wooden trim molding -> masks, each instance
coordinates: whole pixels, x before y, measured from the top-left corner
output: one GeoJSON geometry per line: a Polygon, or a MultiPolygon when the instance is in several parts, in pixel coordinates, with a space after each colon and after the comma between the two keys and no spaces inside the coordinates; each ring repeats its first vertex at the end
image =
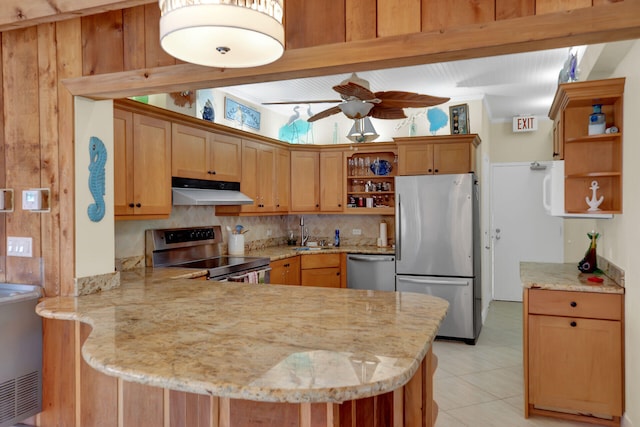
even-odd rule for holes
{"type": "Polygon", "coordinates": [[[455,28],[317,46],[286,51],[281,59],[265,66],[243,69],[224,69],[203,67],[191,64],[182,64],[66,79],[62,81],[71,94],[100,99],[109,98],[123,98],[128,96],[179,91],[185,88],[196,89],[317,76],[329,74],[414,65],[562,47],[582,44],[599,43],[640,37],[640,2],[626,1],[593,7],[463,26],[455,28]]]}

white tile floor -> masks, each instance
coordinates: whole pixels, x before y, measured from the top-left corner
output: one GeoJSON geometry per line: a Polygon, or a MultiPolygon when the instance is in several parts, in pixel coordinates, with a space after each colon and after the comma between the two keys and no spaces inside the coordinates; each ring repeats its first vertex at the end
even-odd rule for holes
{"type": "Polygon", "coordinates": [[[476,346],[451,341],[435,341],[433,348],[438,358],[438,365],[434,379],[434,395],[440,410],[435,427],[490,427],[549,426],[565,427],[594,425],[553,419],[546,417],[533,417],[525,419],[523,413],[524,398],[522,356],[522,303],[493,301],[476,346]]]}

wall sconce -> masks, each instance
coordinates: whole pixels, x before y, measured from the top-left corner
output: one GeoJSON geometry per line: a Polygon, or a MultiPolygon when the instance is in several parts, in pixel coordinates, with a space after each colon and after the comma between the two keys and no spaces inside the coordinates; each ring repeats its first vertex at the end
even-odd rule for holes
{"type": "Polygon", "coordinates": [[[0,189],[0,212],[12,212],[14,208],[13,206],[14,204],[13,199],[14,201],[14,194],[13,189],[0,189]]]}

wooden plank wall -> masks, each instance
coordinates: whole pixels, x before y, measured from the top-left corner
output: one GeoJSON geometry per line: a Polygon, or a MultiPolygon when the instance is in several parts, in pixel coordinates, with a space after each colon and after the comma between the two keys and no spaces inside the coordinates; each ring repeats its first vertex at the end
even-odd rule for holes
{"type": "MultiPolygon", "coordinates": [[[[159,11],[156,3],[144,4],[139,6],[2,32],[0,75],[3,83],[0,91],[0,188],[14,188],[16,202],[20,200],[22,190],[34,187],[51,188],[51,212],[44,214],[25,212],[18,208],[12,213],[0,213],[0,256],[6,255],[6,236],[32,237],[34,256],[43,258],[45,266],[45,291],[47,295],[71,295],[74,290],[74,143],[73,98],[61,81],[67,78],[98,75],[174,65],[178,62],[159,47],[158,27],[159,11]]],[[[400,0],[393,2],[382,0],[287,0],[286,19],[287,49],[302,49],[327,44],[368,40],[389,35],[448,30],[452,28],[585,7],[606,5],[616,0],[400,0]]],[[[45,362],[44,412],[39,418],[40,426],[72,426],[76,424],[75,403],[77,350],[74,345],[77,332],[71,322],[44,321],[45,362]]],[[[28,273],[18,266],[17,260],[9,259],[6,271],[0,272],[0,280],[23,281],[28,273]]]]}

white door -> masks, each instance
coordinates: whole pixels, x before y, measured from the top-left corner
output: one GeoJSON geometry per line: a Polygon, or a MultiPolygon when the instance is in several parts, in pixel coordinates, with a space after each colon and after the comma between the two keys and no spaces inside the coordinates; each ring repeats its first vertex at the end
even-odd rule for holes
{"type": "Polygon", "coordinates": [[[493,262],[493,300],[522,301],[522,289],[519,271],[520,261],[543,262],[563,262],[563,219],[545,214],[542,202],[542,181],[545,174],[544,170],[532,170],[529,163],[492,163],[491,211],[491,222],[493,262]]]}

